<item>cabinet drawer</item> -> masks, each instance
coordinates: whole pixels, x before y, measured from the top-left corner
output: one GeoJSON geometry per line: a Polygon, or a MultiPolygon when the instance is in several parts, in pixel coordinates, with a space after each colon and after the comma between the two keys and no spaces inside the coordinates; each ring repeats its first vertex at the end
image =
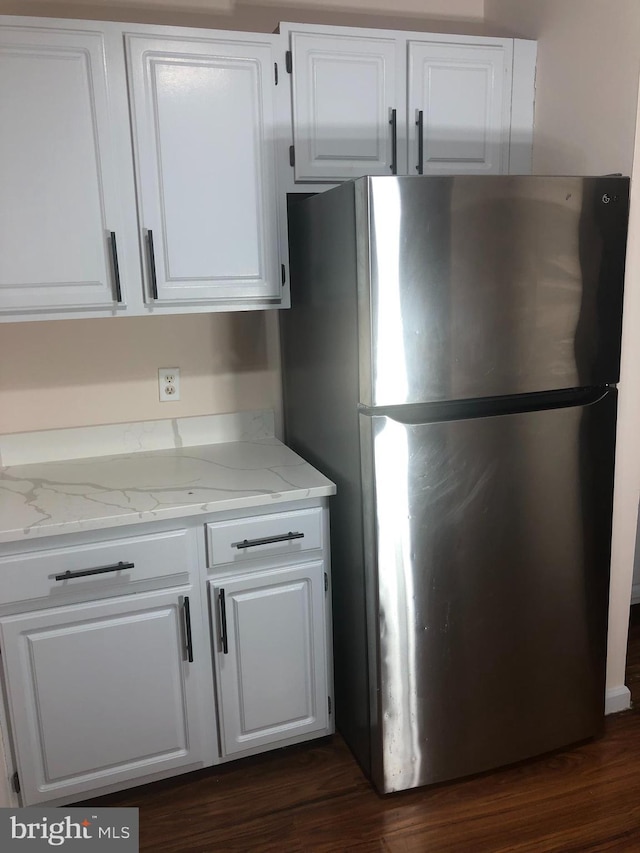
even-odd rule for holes
{"type": "Polygon", "coordinates": [[[57,548],[0,558],[0,605],[48,598],[47,606],[53,606],[66,600],[134,592],[145,581],[164,577],[176,583],[187,583],[189,575],[189,543],[186,529],[181,529],[164,533],[102,541],[98,543],[57,548]],[[60,577],[68,573],[70,577],[60,577]]]}
{"type": "Polygon", "coordinates": [[[313,509],[282,513],[215,523],[206,524],[208,563],[209,567],[237,563],[266,556],[297,554],[322,547],[322,508],[318,507],[313,509]]]}

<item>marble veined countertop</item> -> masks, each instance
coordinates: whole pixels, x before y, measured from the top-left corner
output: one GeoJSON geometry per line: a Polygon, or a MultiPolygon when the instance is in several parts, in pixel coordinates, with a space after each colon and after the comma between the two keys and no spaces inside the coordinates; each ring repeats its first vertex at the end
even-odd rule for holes
{"type": "Polygon", "coordinates": [[[141,522],[165,520],[238,509],[270,506],[285,502],[331,495],[335,492],[334,484],[276,438],[265,438],[56,461],[42,461],[0,467],[0,543],[16,542],[52,535],[113,527],[141,522]]]}

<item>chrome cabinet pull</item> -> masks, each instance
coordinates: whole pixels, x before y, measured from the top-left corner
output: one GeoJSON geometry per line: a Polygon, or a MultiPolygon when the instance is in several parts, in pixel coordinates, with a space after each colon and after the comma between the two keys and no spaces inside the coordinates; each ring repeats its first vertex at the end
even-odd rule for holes
{"type": "Polygon", "coordinates": [[[424,117],[423,110],[419,110],[416,122],[416,126],[418,127],[418,163],[416,169],[418,174],[422,175],[424,167],[424,156],[423,133],[424,117]]]}
{"type": "Polygon", "coordinates": [[[397,175],[397,109],[391,109],[389,123],[391,127],[391,135],[392,153],[390,170],[393,175],[397,175]]]}
{"type": "Polygon", "coordinates": [[[305,533],[295,532],[287,532],[289,533],[264,538],[249,540],[246,539],[240,542],[232,543],[231,547],[242,549],[280,542],[304,538],[305,533]]]}
{"type": "Polygon", "coordinates": [[[218,598],[220,614],[220,638],[223,654],[228,654],[228,637],[227,633],[226,610],[225,592],[222,588],[218,594],[218,598]]]}
{"type": "Polygon", "coordinates": [[[188,596],[184,596],[183,605],[185,623],[186,645],[186,650],[188,662],[192,663],[194,659],[193,651],[192,633],[190,611],[190,602],[188,596]]]}
{"type": "Polygon", "coordinates": [[[157,279],[156,270],[153,236],[152,230],[148,228],[147,232],[148,244],[150,277],[152,294],[153,299],[158,299],[157,279]]]}
{"type": "Polygon", "coordinates": [[[122,298],[119,265],[117,251],[116,234],[112,230],[110,233],[110,243],[112,266],[115,285],[115,289],[116,301],[118,304],[122,304],[122,298]]]}
{"type": "Polygon", "coordinates": [[[134,562],[122,562],[106,566],[89,569],[73,571],[69,570],[61,574],[54,576],[55,580],[59,581],[76,578],[101,574],[111,572],[115,572],[134,568],[134,562]]]}

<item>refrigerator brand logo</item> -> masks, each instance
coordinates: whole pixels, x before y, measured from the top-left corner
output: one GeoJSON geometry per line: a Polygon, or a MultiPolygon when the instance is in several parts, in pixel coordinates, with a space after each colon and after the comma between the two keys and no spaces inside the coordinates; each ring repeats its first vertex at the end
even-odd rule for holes
{"type": "Polygon", "coordinates": [[[93,851],[118,851],[122,853],[138,853],[138,809],[120,808],[97,809],[88,814],[82,809],[46,808],[4,809],[0,810],[0,851],[39,851],[63,848],[72,850],[93,851]]]}

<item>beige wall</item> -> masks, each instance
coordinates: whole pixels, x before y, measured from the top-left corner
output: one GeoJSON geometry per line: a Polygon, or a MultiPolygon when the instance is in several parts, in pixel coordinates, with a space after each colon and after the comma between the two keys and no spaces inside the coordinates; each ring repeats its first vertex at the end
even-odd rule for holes
{"type": "Polygon", "coordinates": [[[259,311],[233,314],[210,314],[163,317],[52,321],[0,325],[0,433],[156,419],[278,407],[280,396],[279,362],[277,357],[276,318],[259,311]],[[181,371],[181,398],[179,402],[159,403],[157,371],[159,367],[179,367],[181,371]]]}
{"type": "Polygon", "coordinates": [[[633,174],[626,276],[622,355],[616,457],[616,481],[615,485],[609,623],[608,686],[612,689],[624,684],[628,627],[628,617],[637,538],[638,510],[640,499],[640,340],[640,216],[640,99],[637,110],[637,126],[633,174]]]}
{"type": "Polygon", "coordinates": [[[640,480],[640,385],[638,374],[640,363],[640,157],[640,144],[634,144],[636,122],[640,120],[637,97],[640,66],[640,2],[633,0],[485,0],[486,24],[501,27],[506,33],[538,39],[538,55],[534,144],[534,171],[542,173],[574,173],[595,174],[619,171],[633,175],[630,232],[625,295],[625,309],[619,407],[610,600],[607,690],[620,691],[624,685],[628,619],[635,546],[640,480]]]}
{"type": "Polygon", "coordinates": [[[536,109],[533,160],[534,172],[549,174],[604,174],[614,172],[631,173],[635,125],[635,111],[640,65],[640,3],[636,0],[485,0],[485,25],[508,34],[538,40],[536,88],[536,109]]]}
{"type": "Polygon", "coordinates": [[[0,14],[54,16],[230,29],[260,32],[274,32],[281,21],[406,29],[438,32],[483,33],[484,0],[250,0],[246,3],[241,0],[75,0],[0,0],[0,14]]]}
{"type": "MultiPolygon", "coordinates": [[[[248,6],[257,7],[287,7],[296,11],[309,10],[318,11],[328,7],[340,12],[377,13],[400,15],[408,14],[420,17],[469,18],[482,19],[484,12],[484,0],[420,0],[396,0],[392,3],[387,0],[251,0],[247,3],[242,0],[77,0],[76,5],[81,5],[87,8],[101,6],[116,9],[170,9],[179,12],[201,11],[207,13],[219,13],[231,15],[248,6]]],[[[58,0],[18,0],[11,5],[49,7],[57,9],[66,4],[58,0]]]]}

